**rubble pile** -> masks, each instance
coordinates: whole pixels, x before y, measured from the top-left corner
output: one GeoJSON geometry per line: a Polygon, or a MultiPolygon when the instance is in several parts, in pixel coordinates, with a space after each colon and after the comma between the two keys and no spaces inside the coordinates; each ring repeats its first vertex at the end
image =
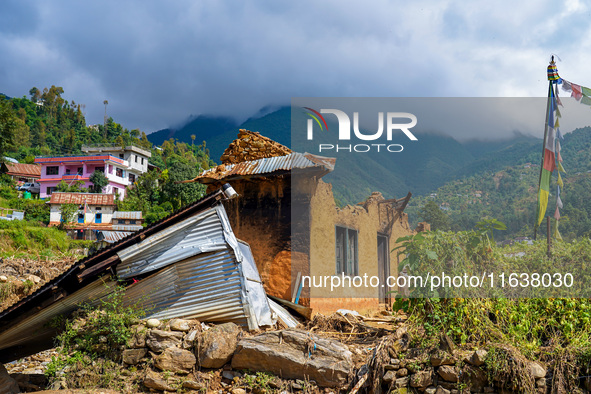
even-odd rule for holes
{"type": "MultiPolygon", "coordinates": [[[[304,329],[271,330],[254,334],[244,331],[234,323],[206,325],[196,320],[173,319],[169,321],[154,319],[140,322],[132,327],[133,334],[126,347],[122,349],[118,363],[120,379],[128,379],[136,387],[155,392],[214,392],[239,394],[251,392],[364,393],[418,393],[439,394],[547,392],[552,384],[552,368],[509,352],[509,358],[517,369],[500,375],[491,368],[490,350],[481,348],[469,350],[457,348],[447,335],[442,334],[439,346],[428,348],[411,348],[411,337],[406,324],[406,315],[384,315],[372,318],[346,313],[337,313],[326,317],[317,315],[304,329]]],[[[42,375],[47,362],[32,364],[41,358],[38,354],[27,361],[30,367],[26,369],[13,363],[7,364],[8,372],[0,365],[0,387],[8,393],[35,391],[47,384],[42,375]]],[[[81,369],[60,371],[49,389],[71,389],[71,376],[81,376],[85,379],[91,379],[94,372],[81,369]]]]}
{"type": "Polygon", "coordinates": [[[234,164],[246,161],[249,161],[272,157],[283,156],[292,153],[290,149],[258,133],[243,129],[240,129],[237,139],[232,142],[224,152],[220,159],[223,164],[234,164]]]}
{"type": "MultiPolygon", "coordinates": [[[[251,335],[232,322],[210,326],[195,320],[173,319],[167,322],[156,319],[149,319],[132,326],[132,337],[120,352],[117,374],[135,384],[153,391],[211,391],[225,389],[229,392],[240,392],[256,384],[290,391],[322,387],[339,388],[346,387],[353,368],[352,355],[347,346],[333,339],[323,338],[304,330],[294,329],[264,332],[257,335],[251,335]],[[255,383],[262,377],[264,382],[255,383]]],[[[21,361],[7,364],[9,374],[5,372],[3,384],[16,393],[17,386],[23,391],[36,391],[48,383],[46,378],[41,382],[31,383],[42,378],[49,360],[42,363],[35,363],[30,361],[42,359],[40,354],[21,361]]],[[[76,368],[70,366],[59,372],[48,388],[54,390],[65,390],[77,388],[72,378],[82,377],[90,383],[96,372],[79,364],[76,368]]],[[[81,336],[85,335],[84,318],[74,322],[81,336]]],[[[52,350],[49,355],[57,355],[52,350]]]]}

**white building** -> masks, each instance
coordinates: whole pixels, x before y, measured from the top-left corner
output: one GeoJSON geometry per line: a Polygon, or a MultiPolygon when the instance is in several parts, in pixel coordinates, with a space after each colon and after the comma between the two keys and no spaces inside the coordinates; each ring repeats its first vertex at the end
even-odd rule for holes
{"type": "Polygon", "coordinates": [[[109,154],[120,159],[125,161],[126,168],[125,169],[129,184],[133,184],[140,175],[148,171],[148,162],[151,155],[150,151],[134,146],[125,146],[127,147],[114,146],[106,144],[97,144],[99,145],[86,146],[82,146],[81,150],[88,154],[109,154]]]}

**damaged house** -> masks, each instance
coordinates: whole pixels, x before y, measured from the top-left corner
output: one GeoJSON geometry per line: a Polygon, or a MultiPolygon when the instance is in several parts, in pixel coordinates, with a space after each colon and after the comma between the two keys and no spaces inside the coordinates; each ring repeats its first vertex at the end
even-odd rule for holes
{"type": "Polygon", "coordinates": [[[412,194],[400,199],[386,199],[377,191],[356,206],[336,207],[331,184],[322,181],[322,177],[334,170],[336,159],[292,151],[288,148],[255,132],[240,130],[237,139],[232,142],[221,157],[222,164],[206,171],[193,180],[207,185],[210,192],[225,183],[231,184],[241,198],[224,201],[231,225],[238,238],[245,240],[250,245],[267,293],[284,300],[295,301],[312,308],[314,312],[329,313],[341,308],[354,309],[360,312],[376,310],[390,302],[390,290],[396,290],[387,286],[331,289],[325,287],[300,290],[302,276],[321,277],[366,275],[379,277],[381,283],[385,283],[388,276],[397,274],[397,255],[392,251],[398,238],[412,233],[404,210],[412,194]]]}
{"type": "Polygon", "coordinates": [[[230,188],[226,190],[214,190],[202,199],[175,212],[169,216],[98,251],[74,263],[61,274],[48,280],[35,292],[0,312],[0,362],[7,362],[53,346],[53,337],[57,331],[50,323],[57,317],[68,315],[83,303],[98,304],[102,298],[113,292],[117,285],[125,286],[124,302],[128,305],[136,305],[144,310],[147,318],[166,319],[176,317],[193,318],[206,322],[233,322],[251,330],[273,325],[276,314],[271,310],[278,310],[267,300],[249,246],[236,238],[222,203],[230,195],[230,188]]]}

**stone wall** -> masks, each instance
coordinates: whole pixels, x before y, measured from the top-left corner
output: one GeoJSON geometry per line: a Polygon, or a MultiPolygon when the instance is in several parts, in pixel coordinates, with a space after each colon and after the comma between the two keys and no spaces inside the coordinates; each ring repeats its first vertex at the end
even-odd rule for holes
{"type": "Polygon", "coordinates": [[[220,159],[223,164],[232,164],[265,158],[288,155],[293,152],[290,149],[258,133],[243,129],[240,129],[237,139],[232,142],[224,152],[220,159]]]}
{"type": "Polygon", "coordinates": [[[488,351],[483,348],[472,350],[457,349],[446,335],[442,334],[439,348],[429,349],[407,348],[410,340],[405,327],[398,329],[394,336],[395,340],[387,349],[387,361],[383,364],[382,387],[392,393],[407,393],[411,390],[431,394],[506,393],[544,393],[549,392],[551,380],[546,378],[552,374],[542,363],[526,360],[523,356],[515,354],[509,358],[510,362],[502,368],[487,358],[488,351]],[[496,372],[491,372],[495,368],[500,369],[496,372]]]}

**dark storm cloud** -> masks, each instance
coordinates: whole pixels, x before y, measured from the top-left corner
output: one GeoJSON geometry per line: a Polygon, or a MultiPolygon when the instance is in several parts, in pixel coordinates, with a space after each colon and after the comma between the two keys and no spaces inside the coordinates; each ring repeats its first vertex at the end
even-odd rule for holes
{"type": "Polygon", "coordinates": [[[66,99],[86,104],[87,123],[102,122],[103,100],[107,99],[109,115],[126,127],[151,131],[178,123],[192,114],[218,114],[246,118],[264,106],[286,104],[295,96],[520,96],[543,95],[545,88],[544,70],[549,53],[579,49],[569,60],[571,80],[582,78],[589,60],[590,35],[580,16],[586,13],[585,6],[573,0],[559,8],[551,1],[530,3],[500,2],[485,6],[458,1],[446,2],[432,1],[407,3],[377,0],[368,4],[337,1],[316,2],[236,1],[129,1],[1,1],[0,7],[0,92],[13,96],[24,96],[32,86],[42,88],[54,84],[64,87],[66,99]],[[545,46],[547,35],[561,36],[573,19],[581,36],[558,49],[545,46]]]}

